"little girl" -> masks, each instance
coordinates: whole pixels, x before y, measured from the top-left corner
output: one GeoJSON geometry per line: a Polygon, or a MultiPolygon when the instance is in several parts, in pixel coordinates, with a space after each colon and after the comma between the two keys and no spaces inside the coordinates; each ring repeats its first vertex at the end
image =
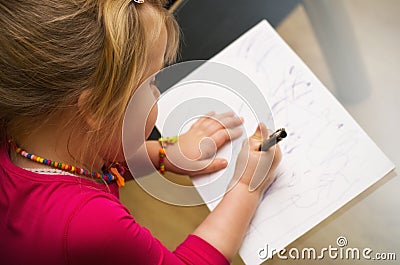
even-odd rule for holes
{"type": "MultiPolygon", "coordinates": [[[[163,7],[163,1],[93,0],[45,1],[31,0],[0,0],[0,236],[0,264],[8,264],[204,264],[227,264],[238,250],[262,193],[274,179],[276,167],[280,159],[279,147],[266,152],[258,152],[258,146],[268,133],[264,125],[260,125],[253,136],[245,141],[237,161],[234,179],[239,181],[224,196],[219,206],[172,253],[140,225],[118,199],[118,186],[123,186],[124,164],[121,135],[123,116],[130,99],[140,84],[174,59],[178,48],[179,31],[175,20],[163,7]],[[260,184],[255,191],[249,192],[249,184],[255,178],[260,184]]],[[[242,119],[230,113],[202,117],[177,142],[186,157],[199,157],[198,143],[205,137],[212,138],[218,148],[241,134],[240,126],[242,119]]],[[[192,175],[210,173],[226,167],[227,161],[217,158],[207,167],[196,172],[188,172],[173,165],[167,157],[164,161],[166,170],[192,175]]],[[[159,167],[159,154],[160,144],[156,141],[146,141],[148,153],[155,167],[159,167]]],[[[155,106],[146,120],[146,137],[152,131],[157,115],[155,106]]],[[[155,98],[159,95],[158,88],[151,86],[155,98]]]]}

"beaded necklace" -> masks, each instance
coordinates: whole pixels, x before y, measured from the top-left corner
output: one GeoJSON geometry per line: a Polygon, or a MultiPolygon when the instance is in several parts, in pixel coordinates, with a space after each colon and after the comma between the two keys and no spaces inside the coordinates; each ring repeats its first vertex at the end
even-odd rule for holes
{"type": "Polygon", "coordinates": [[[103,173],[95,172],[91,171],[77,167],[64,163],[59,162],[46,159],[41,157],[27,152],[23,149],[17,146],[15,142],[9,141],[10,144],[16,153],[32,161],[39,163],[67,172],[93,178],[102,179],[108,183],[114,181],[115,179],[119,187],[123,187],[125,185],[124,180],[122,176],[125,172],[125,168],[117,163],[111,164],[113,165],[108,168],[104,166],[102,168],[103,173]]]}

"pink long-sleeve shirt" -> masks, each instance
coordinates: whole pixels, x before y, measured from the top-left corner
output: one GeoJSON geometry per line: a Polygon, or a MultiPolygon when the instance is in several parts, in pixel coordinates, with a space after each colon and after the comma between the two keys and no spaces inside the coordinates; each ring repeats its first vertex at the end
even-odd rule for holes
{"type": "Polygon", "coordinates": [[[6,144],[0,144],[0,264],[9,265],[16,264],[20,265],[25,264],[57,265],[70,264],[94,265],[111,264],[115,265],[130,264],[199,264],[229,264],[228,260],[215,248],[199,237],[190,234],[172,253],[164,246],[145,228],[139,225],[129,211],[118,199],[118,188],[115,183],[109,185],[110,190],[104,185],[95,183],[88,179],[65,175],[48,175],[34,173],[15,166],[9,159],[8,148],[6,144]]]}

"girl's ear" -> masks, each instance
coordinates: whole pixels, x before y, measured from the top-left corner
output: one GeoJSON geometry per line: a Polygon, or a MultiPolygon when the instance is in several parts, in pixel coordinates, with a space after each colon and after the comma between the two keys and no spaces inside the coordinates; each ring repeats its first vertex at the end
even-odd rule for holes
{"type": "Polygon", "coordinates": [[[98,130],[100,126],[99,122],[95,119],[91,112],[87,111],[86,107],[87,107],[88,104],[87,103],[90,96],[92,90],[90,89],[85,89],[80,95],[78,99],[78,109],[84,119],[84,121],[89,127],[90,128],[94,130],[98,130]]]}

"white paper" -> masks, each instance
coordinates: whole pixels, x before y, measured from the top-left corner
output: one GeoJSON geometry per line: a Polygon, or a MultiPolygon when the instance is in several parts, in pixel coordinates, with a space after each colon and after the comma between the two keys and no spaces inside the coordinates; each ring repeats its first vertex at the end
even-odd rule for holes
{"type": "MultiPolygon", "coordinates": [[[[289,136],[280,143],[283,156],[277,179],[266,193],[249,228],[240,251],[240,255],[246,264],[258,264],[264,261],[258,257],[258,250],[268,245],[270,249],[282,249],[319,223],[392,170],[395,166],[382,152],[309,69],[279,36],[265,19],[210,60],[223,63],[244,72],[260,89],[271,107],[276,127],[285,127],[289,136]]],[[[207,84],[203,89],[196,89],[196,93],[177,90],[175,96],[165,96],[159,103],[159,118],[156,125],[161,126],[162,122],[177,105],[191,97],[219,97],[245,119],[246,134],[251,135],[256,127],[257,122],[243,103],[228,92],[216,89],[207,89],[207,84]]],[[[226,170],[233,172],[234,164],[242,139],[238,139],[218,152],[218,157],[227,157],[231,164],[226,170]]],[[[218,173],[194,179],[194,184],[199,187],[199,193],[206,202],[211,200],[209,192],[201,186],[222,174],[218,173]]],[[[212,211],[218,203],[218,200],[207,204],[212,211]]],[[[228,180],[217,188],[225,191],[228,180]]]]}

